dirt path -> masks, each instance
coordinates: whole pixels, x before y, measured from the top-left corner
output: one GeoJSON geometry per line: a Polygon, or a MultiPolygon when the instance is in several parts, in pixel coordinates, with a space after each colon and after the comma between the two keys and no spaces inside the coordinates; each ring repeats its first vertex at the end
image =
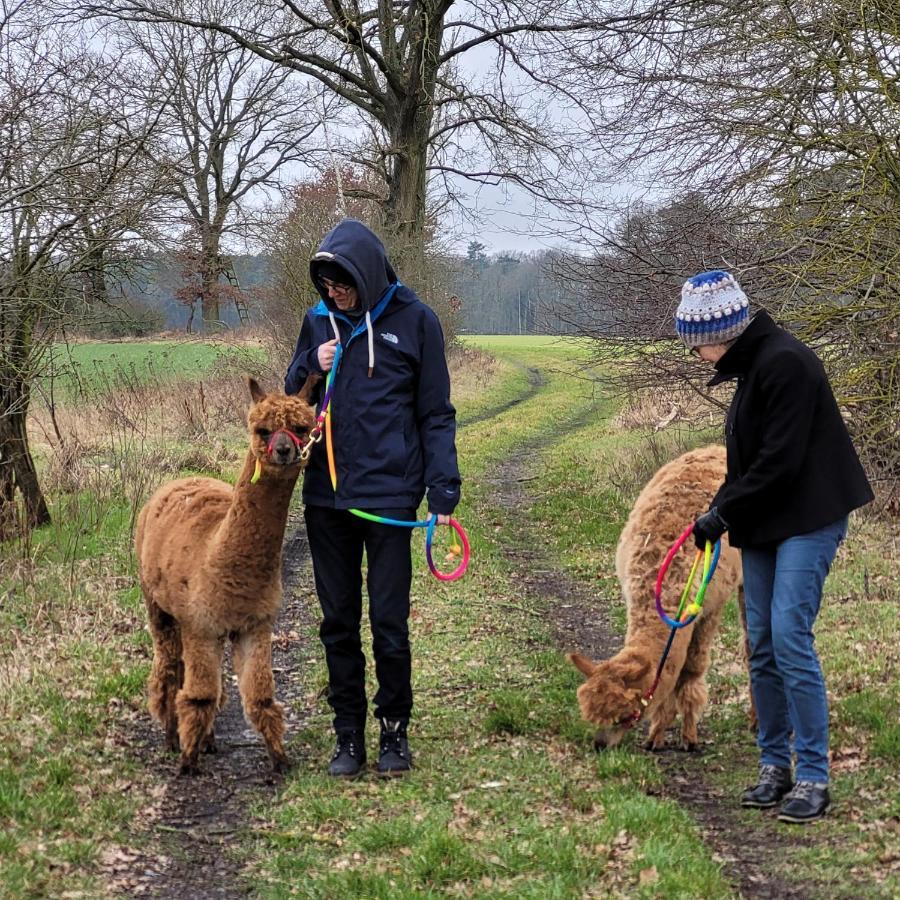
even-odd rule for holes
{"type": "MultiPolygon", "coordinates": [[[[534,500],[527,486],[540,483],[538,453],[553,440],[552,434],[523,444],[497,468],[491,480],[493,505],[504,513],[503,553],[517,575],[516,584],[547,608],[559,647],[566,651],[577,649],[595,659],[609,657],[621,647],[622,639],[611,625],[609,615],[612,604],[621,602],[619,596],[600,596],[580,582],[568,576],[544,549],[545,545],[529,514],[534,500]]],[[[735,759],[733,751],[713,754],[706,748],[702,766],[696,756],[668,750],[657,756],[666,775],[663,795],[675,799],[691,813],[730,880],[743,898],[811,898],[817,896],[814,888],[792,884],[773,872],[772,861],[782,857],[785,837],[772,821],[762,820],[760,829],[749,830],[733,797],[726,795],[701,776],[704,770],[747,762],[735,759]]],[[[586,423],[594,413],[588,412],[564,425],[569,432],[586,423]]],[[[794,846],[807,842],[804,836],[791,835],[794,846]]]]}
{"type": "MultiPolygon", "coordinates": [[[[201,774],[193,777],[177,777],[177,757],[164,751],[162,731],[144,714],[137,717],[119,740],[144,769],[162,772],[166,779],[150,807],[143,810],[135,823],[135,842],[142,850],[118,849],[106,855],[102,873],[112,894],[117,897],[152,897],[188,900],[207,898],[237,898],[249,896],[233,852],[242,831],[252,824],[248,810],[260,797],[274,795],[282,780],[271,775],[262,740],[244,720],[229,660],[225,662],[229,698],[216,723],[218,754],[201,758],[201,774]]],[[[308,601],[313,591],[308,547],[301,516],[291,516],[284,548],[285,601],[275,628],[273,659],[277,698],[285,705],[289,752],[292,736],[304,723],[308,703],[302,692],[307,659],[317,649],[302,638],[315,615],[308,601]]]]}
{"type": "MultiPolygon", "coordinates": [[[[176,776],[177,760],[163,749],[161,732],[145,713],[135,717],[117,738],[124,752],[136,757],[143,769],[165,772],[166,781],[135,824],[135,842],[143,849],[117,848],[105,855],[102,874],[112,894],[119,897],[200,898],[237,898],[249,896],[235,853],[240,833],[250,825],[248,808],[260,798],[275,796],[281,780],[270,775],[262,743],[243,717],[236,687],[231,676],[230,660],[225,660],[229,699],[216,721],[218,754],[201,759],[201,775],[185,779],[176,776]]],[[[286,707],[289,751],[291,735],[302,725],[308,700],[300,694],[306,660],[319,649],[302,638],[317,615],[307,600],[314,594],[307,541],[301,515],[290,521],[284,547],[285,602],[276,625],[273,662],[278,698],[286,707]]],[[[528,377],[528,387],[514,398],[458,422],[461,428],[491,419],[536,395],[545,381],[539,370],[522,366],[528,377]]]]}

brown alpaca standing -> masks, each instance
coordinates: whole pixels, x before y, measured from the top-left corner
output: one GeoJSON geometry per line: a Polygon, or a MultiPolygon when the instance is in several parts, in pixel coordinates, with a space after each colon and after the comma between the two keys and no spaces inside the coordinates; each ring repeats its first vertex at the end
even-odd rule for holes
{"type": "Polygon", "coordinates": [[[215,716],[223,703],[222,660],[226,638],[232,642],[234,663],[245,717],[263,737],[274,771],[285,770],[283,709],[274,699],[274,681],[271,666],[271,629],[281,603],[281,551],[291,495],[303,463],[298,445],[288,432],[303,442],[315,423],[315,412],[308,401],[318,376],[311,376],[297,396],[266,395],[253,378],[246,378],[253,402],[248,417],[250,447],[236,486],[202,476],[180,479],[160,487],[140,512],[135,537],[140,579],[154,645],[154,658],[148,686],[150,712],[164,726],[170,750],[181,750],[181,773],[195,772],[200,750],[215,752],[213,728],[215,716]],[[257,465],[261,476],[252,482],[257,465]]]}
{"type": "MultiPolygon", "coordinates": [[[[628,622],[624,648],[611,659],[596,663],[575,652],[569,657],[588,680],[577,691],[582,717],[600,727],[594,743],[598,748],[617,745],[633,722],[633,714],[641,708],[641,700],[651,686],[671,629],[657,615],[654,597],[655,582],[666,553],[686,527],[708,508],[711,498],[726,477],[725,448],[713,446],[689,452],[662,467],[640,493],[619,540],[615,565],[627,606],[628,622]]],[[[723,538],[719,563],[705,596],[702,613],[692,624],[678,630],[657,688],[645,712],[650,722],[648,749],[661,749],[667,729],[678,711],[683,717],[682,748],[693,751],[698,747],[697,725],[707,702],[706,676],[712,647],[726,600],[742,583],[740,554],[723,538]]],[[[695,553],[694,541],[691,537],[670,565],[663,591],[663,602],[668,614],[673,617],[695,553]]]]}

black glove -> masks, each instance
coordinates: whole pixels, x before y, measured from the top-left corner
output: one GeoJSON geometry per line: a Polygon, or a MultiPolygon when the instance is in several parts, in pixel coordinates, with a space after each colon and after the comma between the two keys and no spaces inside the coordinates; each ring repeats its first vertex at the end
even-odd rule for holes
{"type": "Polygon", "coordinates": [[[719,514],[715,506],[697,519],[692,530],[696,545],[700,550],[704,550],[707,541],[714,545],[728,529],[728,525],[719,514]]]}

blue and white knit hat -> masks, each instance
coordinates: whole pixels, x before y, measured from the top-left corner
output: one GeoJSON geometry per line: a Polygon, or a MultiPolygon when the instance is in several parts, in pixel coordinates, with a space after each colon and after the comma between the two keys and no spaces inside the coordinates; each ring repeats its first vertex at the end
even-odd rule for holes
{"type": "Polygon", "coordinates": [[[720,270],[715,270],[695,275],[686,281],[682,289],[682,298],[676,312],[675,325],[677,334],[687,347],[694,347],[728,342],[738,337],[749,324],[749,301],[736,280],[730,273],[720,270]]]}

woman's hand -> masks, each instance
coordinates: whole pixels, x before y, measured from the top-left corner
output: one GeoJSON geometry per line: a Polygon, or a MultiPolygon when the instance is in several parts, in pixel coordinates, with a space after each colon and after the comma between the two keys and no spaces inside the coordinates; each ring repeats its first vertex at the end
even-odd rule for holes
{"type": "Polygon", "coordinates": [[[704,550],[707,541],[714,545],[728,529],[728,526],[718,513],[717,508],[713,507],[697,519],[692,530],[696,545],[700,550],[704,550]]]}
{"type": "Polygon", "coordinates": [[[450,525],[450,515],[440,514],[436,514],[430,511],[429,512],[429,518],[437,518],[437,524],[442,525],[450,525]]]}
{"type": "Polygon", "coordinates": [[[336,352],[337,339],[333,339],[325,343],[319,345],[317,352],[317,358],[319,365],[323,372],[328,372],[331,370],[336,352]]]}

